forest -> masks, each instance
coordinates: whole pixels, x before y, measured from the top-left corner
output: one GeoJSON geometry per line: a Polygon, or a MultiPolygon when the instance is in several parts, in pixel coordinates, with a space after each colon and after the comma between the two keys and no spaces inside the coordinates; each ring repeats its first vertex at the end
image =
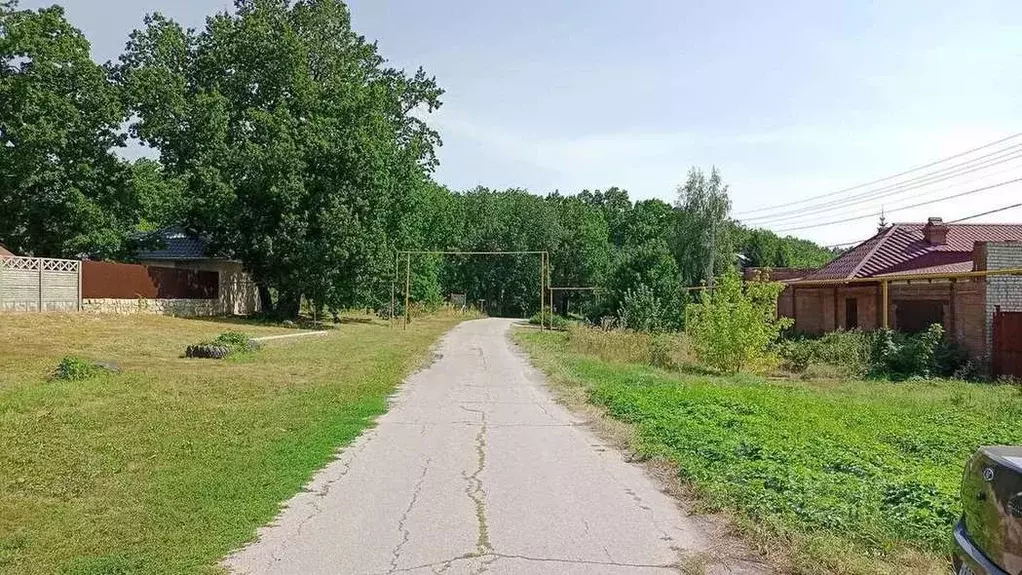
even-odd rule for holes
{"type": "MultiPolygon", "coordinates": [[[[233,9],[209,15],[202,29],[189,29],[157,13],[144,18],[116,61],[97,63],[90,57],[90,43],[59,6],[31,11],[6,0],[0,6],[0,241],[20,255],[129,261],[148,231],[178,225],[210,242],[210,256],[240,260],[257,283],[264,311],[280,317],[296,317],[304,301],[312,310],[387,309],[397,250],[549,251],[553,286],[599,286],[597,296],[562,293],[555,302],[557,312],[616,316],[626,298],[644,298],[676,313],[662,319],[668,327],[679,327],[687,291],[736,266],[817,267],[833,258],[833,251],[804,240],[742,226],[731,218],[728,187],[717,167],[678,167],[689,176],[661,199],[632,200],[625,189],[554,191],[495,189],[450,190],[433,178],[442,136],[429,125],[428,116],[442,104],[443,88],[423,68],[411,72],[390,67],[374,43],[355,32],[347,6],[339,0],[236,0],[233,9]],[[153,156],[133,159],[141,148],[153,156]]],[[[522,317],[538,311],[539,269],[537,256],[415,256],[412,266],[412,301],[436,304],[455,292],[472,302],[485,300],[488,313],[522,317]]]]}

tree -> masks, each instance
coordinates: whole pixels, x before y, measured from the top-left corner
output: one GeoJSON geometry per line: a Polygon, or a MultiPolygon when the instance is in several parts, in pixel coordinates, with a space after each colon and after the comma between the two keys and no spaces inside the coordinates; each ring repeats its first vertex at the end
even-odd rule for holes
{"type": "Polygon", "coordinates": [[[116,71],[138,120],[131,125],[132,134],[160,151],[162,163],[172,175],[185,178],[186,226],[209,239],[214,253],[240,259],[260,287],[264,307],[285,316],[295,316],[303,296],[318,307],[380,306],[388,298],[397,228],[412,205],[408,190],[421,186],[434,165],[438,136],[416,112],[436,110],[442,90],[421,69],[411,76],[387,66],[375,47],[351,29],[349,12],[340,0],[236,0],[234,13],[219,13],[209,18],[203,31],[192,32],[158,14],[146,17],[145,28],[133,33],[116,71]]]}
{"type": "Polygon", "coordinates": [[[655,240],[638,246],[631,247],[619,253],[608,275],[605,288],[601,294],[601,306],[605,315],[617,315],[621,309],[629,292],[643,286],[648,292],[642,296],[657,300],[668,312],[664,318],[663,324],[665,329],[680,329],[683,317],[678,278],[678,267],[668,245],[663,240],[655,240]]]}
{"type": "Polygon", "coordinates": [[[767,359],[769,346],[777,340],[782,330],[790,326],[793,321],[789,318],[777,318],[776,313],[777,299],[784,286],[778,282],[752,281],[744,284],[736,270],[730,270],[719,277],[712,290],[707,290],[699,303],[689,305],[687,309],[686,330],[701,361],[721,371],[732,373],[763,363],[767,359]]]}
{"type": "MultiPolygon", "coordinates": [[[[601,284],[611,261],[611,247],[608,227],[602,211],[577,197],[550,196],[546,199],[556,209],[559,233],[550,252],[553,286],[597,286],[601,284]]],[[[571,311],[572,302],[583,296],[577,293],[563,291],[556,294],[556,306],[564,316],[571,311]]]]}
{"type": "Polygon", "coordinates": [[[709,286],[713,285],[714,276],[733,265],[734,251],[730,235],[728,216],[731,205],[728,195],[728,187],[723,183],[718,170],[714,166],[708,179],[702,171],[694,168],[690,171],[686,182],[678,191],[678,213],[675,244],[675,255],[681,267],[681,276],[687,285],[696,285],[702,282],[709,286]]]}
{"type": "Polygon", "coordinates": [[[140,216],[140,206],[129,183],[129,170],[112,151],[124,144],[124,135],[119,131],[125,113],[116,89],[108,80],[107,72],[89,58],[90,44],[82,33],[67,22],[62,8],[56,6],[35,11],[18,9],[15,2],[0,3],[0,191],[0,238],[13,251],[39,256],[62,257],[94,256],[107,258],[121,253],[140,216]]]}

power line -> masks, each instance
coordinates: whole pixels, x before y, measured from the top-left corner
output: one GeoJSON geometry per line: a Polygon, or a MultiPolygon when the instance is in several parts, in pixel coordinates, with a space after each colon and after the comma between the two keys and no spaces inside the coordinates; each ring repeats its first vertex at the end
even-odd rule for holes
{"type": "Polygon", "coordinates": [[[951,223],[957,223],[969,220],[988,215],[1001,212],[1020,207],[1022,207],[1022,203],[1015,204],[976,214],[948,222],[951,223]]]}
{"type": "MultiPolygon", "coordinates": [[[[922,185],[899,191],[899,193],[920,189],[925,189],[921,192],[896,199],[900,201],[910,200],[932,194],[939,191],[950,190],[959,186],[971,184],[990,177],[1018,170],[1020,166],[1015,165],[1005,169],[985,174],[977,178],[973,178],[964,182],[959,182],[938,188],[928,188],[944,179],[953,179],[964,175],[969,172],[964,172],[953,177],[939,179],[922,185]]],[[[839,210],[843,212],[855,207],[857,204],[821,210],[812,210],[802,211],[796,214],[767,221],[749,223],[748,221],[742,221],[748,225],[763,227],[767,225],[797,225],[807,218],[817,218],[822,214],[839,210]]],[[[1022,157],[1021,153],[1018,157],[1022,157]]]]}
{"type": "Polygon", "coordinates": [[[851,187],[807,198],[786,203],[752,209],[742,212],[746,214],[754,213],[807,203],[811,201],[836,195],[870,186],[887,181],[953,160],[970,154],[1022,136],[1022,131],[1006,137],[960,153],[941,159],[889,176],[851,187]]]}
{"type": "MultiPolygon", "coordinates": [[[[891,210],[886,210],[887,213],[910,209],[961,197],[997,188],[1022,181],[1022,177],[999,183],[982,187],[928,201],[901,207],[891,210]]],[[[877,212],[872,214],[804,226],[779,230],[774,230],[775,233],[783,233],[820,227],[859,220],[875,216],[879,216],[882,212],[877,212]]]]}
{"type": "Polygon", "coordinates": [[[971,160],[895,184],[847,197],[790,211],[744,219],[743,221],[750,222],[758,221],[775,223],[779,221],[809,214],[826,212],[868,202],[902,193],[944,181],[957,178],[967,174],[1012,161],[1022,157],[1022,150],[1011,150],[1015,148],[1021,148],[1021,143],[996,152],[975,158],[971,160]],[[985,160],[975,165],[970,165],[980,160],[985,160]]]}
{"type": "MultiPolygon", "coordinates": [[[[1022,207],[1022,203],[1015,204],[976,214],[971,215],[948,222],[949,224],[953,224],[962,222],[984,216],[1016,208],[1022,207]]],[[[872,238],[872,236],[858,240],[820,246],[824,248],[839,248],[847,246],[851,246],[860,244],[872,238]]]]}

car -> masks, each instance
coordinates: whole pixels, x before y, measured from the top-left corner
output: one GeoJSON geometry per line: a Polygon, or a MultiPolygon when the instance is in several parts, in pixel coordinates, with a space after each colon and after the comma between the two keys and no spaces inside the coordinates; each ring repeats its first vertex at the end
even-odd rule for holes
{"type": "Polygon", "coordinates": [[[1022,446],[989,446],[979,448],[967,463],[962,484],[963,516],[954,529],[954,567],[957,575],[1017,575],[1022,573],[1022,446]]]}

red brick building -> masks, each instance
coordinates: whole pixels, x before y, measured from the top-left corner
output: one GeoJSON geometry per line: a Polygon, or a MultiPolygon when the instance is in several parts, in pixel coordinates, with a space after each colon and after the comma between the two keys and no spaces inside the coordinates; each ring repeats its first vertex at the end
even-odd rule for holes
{"type": "Polygon", "coordinates": [[[915,333],[934,323],[943,324],[949,336],[977,358],[989,362],[993,357],[995,312],[1006,312],[1010,320],[1022,322],[1022,281],[1019,275],[993,275],[985,277],[953,277],[968,272],[1022,268],[1022,224],[946,224],[939,218],[932,218],[926,223],[898,223],[879,231],[876,235],[846,252],[824,267],[793,279],[776,278],[788,284],[778,303],[778,314],[795,319],[795,329],[810,335],[840,329],[871,330],[883,325],[883,283],[887,284],[887,317],[889,328],[915,333]]]}

